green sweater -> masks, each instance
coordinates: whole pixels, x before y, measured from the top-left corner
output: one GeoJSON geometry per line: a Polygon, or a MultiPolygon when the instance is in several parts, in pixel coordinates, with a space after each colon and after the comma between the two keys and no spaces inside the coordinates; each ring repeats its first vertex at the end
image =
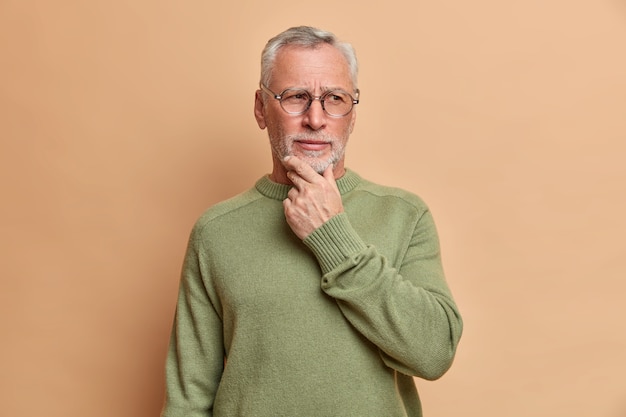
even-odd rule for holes
{"type": "Polygon", "coordinates": [[[462,330],[462,321],[446,283],[441,266],[438,237],[430,212],[417,195],[368,182],[349,170],[338,182],[345,212],[332,218],[302,241],[293,234],[285,220],[282,203],[290,187],[261,178],[252,189],[207,210],[196,223],[191,234],[182,272],[177,309],[166,367],[166,399],[161,417],[277,417],[369,417],[422,416],[421,406],[412,375],[431,380],[441,377],[451,365],[462,330]]]}

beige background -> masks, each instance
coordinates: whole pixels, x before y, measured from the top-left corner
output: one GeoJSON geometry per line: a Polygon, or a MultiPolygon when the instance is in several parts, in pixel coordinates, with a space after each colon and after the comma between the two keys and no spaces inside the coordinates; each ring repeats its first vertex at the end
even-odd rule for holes
{"type": "Polygon", "coordinates": [[[260,50],[268,38],[291,25],[310,24],[328,28],[354,44],[360,57],[362,101],[348,153],[347,165],[370,179],[416,191],[431,205],[441,233],[446,271],[467,325],[453,369],[438,382],[418,381],[427,416],[536,417],[626,417],[625,235],[626,228],[626,3],[617,0],[435,1],[389,0],[374,8],[358,0],[312,2],[188,1],[174,2],[138,0],[44,1],[0,0],[0,185],[1,189],[0,414],[8,416],[145,417],[157,415],[162,401],[163,365],[184,248],[192,224],[205,208],[248,187],[271,167],[265,132],[257,130],[252,111],[260,50]]]}

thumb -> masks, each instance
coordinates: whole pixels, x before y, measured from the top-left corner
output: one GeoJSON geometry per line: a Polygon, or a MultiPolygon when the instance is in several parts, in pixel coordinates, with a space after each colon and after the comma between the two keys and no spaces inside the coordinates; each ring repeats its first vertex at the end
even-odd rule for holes
{"type": "Polygon", "coordinates": [[[323,177],[327,180],[331,182],[335,182],[334,171],[334,166],[333,164],[329,164],[323,173],[323,177]]]}
{"type": "Polygon", "coordinates": [[[332,164],[327,167],[323,173],[323,176],[327,182],[331,185],[335,192],[339,194],[339,191],[337,183],[334,174],[334,167],[332,164]]]}

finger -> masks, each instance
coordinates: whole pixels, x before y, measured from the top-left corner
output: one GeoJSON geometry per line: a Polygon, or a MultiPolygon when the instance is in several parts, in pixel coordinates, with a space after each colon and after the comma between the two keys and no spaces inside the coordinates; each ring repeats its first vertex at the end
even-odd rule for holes
{"type": "Polygon", "coordinates": [[[334,170],[333,172],[334,166],[331,164],[329,164],[326,168],[323,173],[323,177],[327,179],[328,181],[333,182],[334,182],[335,178],[334,177],[334,170]]]}
{"type": "Polygon", "coordinates": [[[295,187],[290,190],[289,191],[287,195],[287,200],[290,200],[288,201],[293,202],[297,197],[299,192],[298,191],[297,187],[295,187]]]}
{"type": "Polygon", "coordinates": [[[300,190],[306,181],[301,177],[298,175],[296,171],[287,171],[286,175],[287,175],[288,178],[292,183],[296,189],[300,190]]]}
{"type": "Polygon", "coordinates": [[[319,180],[320,176],[311,166],[303,161],[297,157],[293,156],[287,156],[283,161],[284,166],[286,167],[288,171],[294,171],[297,175],[303,179],[308,182],[314,182],[319,180]]]}
{"type": "Polygon", "coordinates": [[[325,170],[323,174],[323,177],[332,185],[333,189],[337,192],[339,192],[334,173],[334,167],[331,163],[325,170]]]}

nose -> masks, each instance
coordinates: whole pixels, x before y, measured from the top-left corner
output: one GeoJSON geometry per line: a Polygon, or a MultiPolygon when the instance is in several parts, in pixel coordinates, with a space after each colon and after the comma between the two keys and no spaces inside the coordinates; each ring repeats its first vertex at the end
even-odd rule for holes
{"type": "Polygon", "coordinates": [[[304,114],[303,121],[303,125],[308,127],[314,130],[320,130],[326,126],[327,119],[327,115],[323,109],[321,100],[318,98],[313,98],[313,99],[309,108],[304,114]]]}

